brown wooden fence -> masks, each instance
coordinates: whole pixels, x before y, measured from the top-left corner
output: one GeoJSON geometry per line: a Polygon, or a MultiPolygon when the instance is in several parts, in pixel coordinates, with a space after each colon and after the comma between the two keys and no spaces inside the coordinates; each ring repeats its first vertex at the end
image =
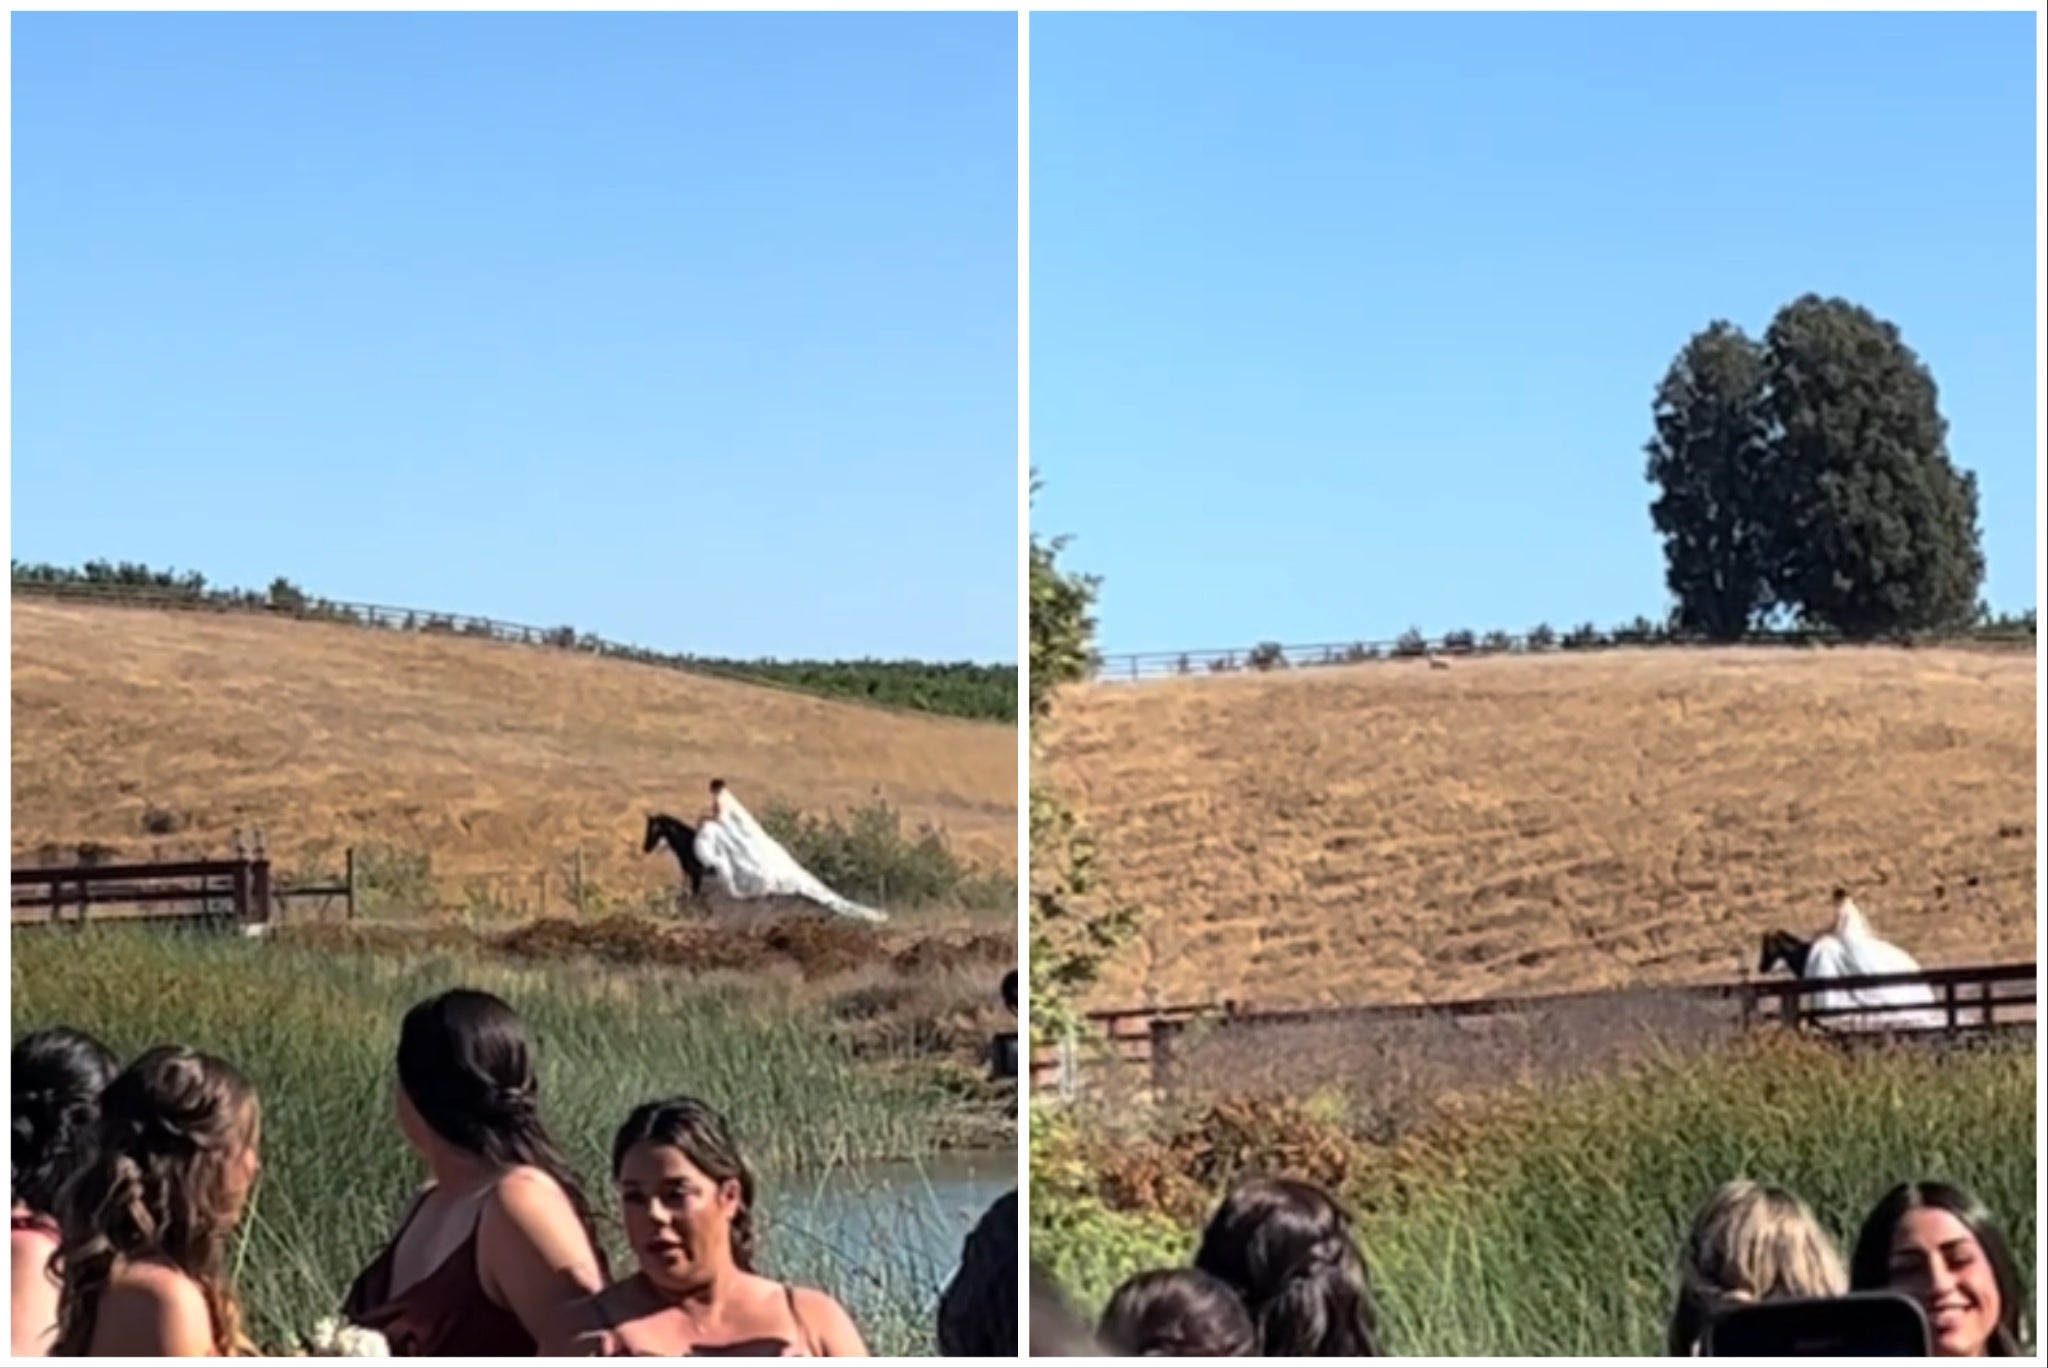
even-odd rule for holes
{"type": "Polygon", "coordinates": [[[1031,1090],[1069,1097],[1082,1089],[1090,1069],[1134,1074],[1155,1097],[1175,1091],[1183,1049],[1193,1033],[1244,1039],[1284,1028],[1435,1021],[1464,1024],[1493,1019],[1558,1017],[1574,1010],[1663,1003],[1717,1006],[1732,1029],[1747,1030],[1768,1026],[1823,1030],[1856,1038],[1955,1037],[2035,1029],[2036,965],[2030,962],[1954,967],[1908,974],[1822,980],[1774,979],[1650,989],[1481,998],[1422,1003],[1256,1010],[1239,1001],[1114,1010],[1088,1014],[1086,1036],[1059,1046],[1034,1049],[1030,1064],[1031,1090]],[[1932,990],[1933,1006],[1909,1004],[1823,1009],[1816,1000],[1823,992],[1868,990],[1921,984],[1932,990]],[[1931,1012],[1940,1018],[1934,1025],[1891,1024],[1886,1019],[1931,1012]]]}
{"type": "MultiPolygon", "coordinates": [[[[1496,655],[1585,654],[1623,649],[1694,650],[1715,648],[1716,644],[1627,627],[1588,633],[1584,628],[1546,635],[1527,633],[1449,634],[1431,638],[1295,644],[1270,643],[1252,647],[1098,653],[1092,677],[1106,683],[1307,669],[1382,662],[1439,663],[1496,655]]],[[[2034,650],[2038,639],[2030,625],[2006,622],[1956,632],[1880,644],[2034,650]]],[[[1725,645],[1798,649],[1855,648],[1841,637],[1816,630],[1758,631],[1725,645]]]]}
{"type": "Polygon", "coordinates": [[[230,859],[12,869],[11,924],[17,927],[96,921],[230,921],[243,927],[268,925],[274,904],[269,859],[259,845],[253,852],[241,847],[230,859]]]}

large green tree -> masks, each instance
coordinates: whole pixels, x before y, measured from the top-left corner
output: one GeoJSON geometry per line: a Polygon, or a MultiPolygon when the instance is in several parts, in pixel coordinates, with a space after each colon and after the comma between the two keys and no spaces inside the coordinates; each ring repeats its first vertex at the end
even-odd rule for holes
{"type": "Polygon", "coordinates": [[[1772,607],[1770,510],[1761,502],[1770,448],[1763,423],[1762,406],[1765,371],[1763,348],[1730,323],[1718,320],[1692,338],[1674,360],[1656,393],[1646,476],[1659,490],[1651,505],[1652,522],[1664,541],[1667,585],[1674,599],[1674,626],[1713,640],[1736,640],[1748,633],[1772,607]]]}
{"type": "MultiPolygon", "coordinates": [[[[1093,846],[1082,823],[1053,793],[1034,782],[1030,795],[1030,1003],[1032,1032],[1040,1040],[1056,1039],[1075,1019],[1077,994],[1095,978],[1103,959],[1127,936],[1131,921],[1128,911],[1100,905],[1093,895],[1093,846]]],[[[1058,688],[1087,678],[1095,665],[1093,608],[1098,581],[1062,570],[1056,561],[1065,539],[1041,540],[1034,530],[1030,544],[1030,614],[1029,703],[1033,772],[1038,772],[1042,724],[1050,717],[1058,688]]]]}
{"type": "Polygon", "coordinates": [[[1768,380],[1761,407],[1773,449],[1770,498],[1777,511],[1779,592],[1803,619],[1858,637],[1965,627],[1975,616],[1984,574],[1975,477],[1951,464],[1935,381],[1893,324],[1846,300],[1807,295],[1782,308],[1765,337],[1768,380]]]}
{"type": "Polygon", "coordinates": [[[1967,627],[1976,615],[1984,572],[1975,479],[1950,463],[1934,380],[1892,325],[1850,301],[1807,295],[1780,309],[1760,345],[1726,322],[1716,322],[1687,342],[1657,389],[1646,474],[1658,491],[1651,505],[1652,522],[1663,537],[1676,626],[1712,639],[1733,640],[1779,610],[1853,638],[1967,627]]]}

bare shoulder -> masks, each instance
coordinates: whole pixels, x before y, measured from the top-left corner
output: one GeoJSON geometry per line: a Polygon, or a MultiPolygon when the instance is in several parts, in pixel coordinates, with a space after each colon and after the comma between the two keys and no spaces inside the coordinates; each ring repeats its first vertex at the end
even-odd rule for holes
{"type": "Polygon", "coordinates": [[[109,1279],[98,1310],[93,1346],[94,1354],[175,1356],[212,1355],[215,1351],[211,1314],[203,1291],[195,1281],[169,1266],[151,1262],[139,1262],[120,1266],[109,1279]]]}
{"type": "Polygon", "coordinates": [[[483,1209],[486,1218],[495,1215],[521,1225],[533,1219],[553,1219],[565,1214],[573,1214],[574,1208],[565,1189],[553,1176],[536,1167],[521,1165],[508,1170],[492,1185],[483,1209]]]}
{"type": "Polygon", "coordinates": [[[839,1301],[826,1292],[815,1288],[791,1286],[790,1293],[795,1309],[812,1336],[833,1356],[862,1355],[866,1350],[850,1315],[839,1301]]]}
{"type": "Polygon", "coordinates": [[[58,1240],[47,1231],[39,1228],[24,1227],[11,1229],[10,1251],[13,1261],[19,1265],[30,1259],[42,1258],[46,1259],[58,1249],[58,1240]]]}

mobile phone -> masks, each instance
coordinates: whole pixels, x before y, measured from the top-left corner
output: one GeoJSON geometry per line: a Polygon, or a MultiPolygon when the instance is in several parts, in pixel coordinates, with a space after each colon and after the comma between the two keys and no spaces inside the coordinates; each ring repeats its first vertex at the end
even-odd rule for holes
{"type": "Polygon", "coordinates": [[[1733,1307],[1719,1314],[1708,1326],[1701,1356],[1759,1358],[1810,1356],[1872,1357],[1925,1357],[1931,1355],[1931,1337],[1927,1319],[1917,1303],[1892,1292],[1866,1292],[1831,1298],[1764,1301],[1733,1307]]]}

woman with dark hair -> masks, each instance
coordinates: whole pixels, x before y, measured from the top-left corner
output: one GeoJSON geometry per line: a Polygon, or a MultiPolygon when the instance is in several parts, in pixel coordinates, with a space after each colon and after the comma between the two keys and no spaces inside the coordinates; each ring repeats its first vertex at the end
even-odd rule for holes
{"type": "Polygon", "coordinates": [[[14,1045],[11,1056],[11,1353],[19,1358],[47,1356],[56,1337],[60,1279],[54,1259],[61,1239],[56,1216],[59,1194],[66,1181],[90,1164],[96,1151],[100,1095],[119,1069],[117,1059],[94,1038],[64,1026],[29,1033],[14,1045]]]}
{"type": "Polygon", "coordinates": [[[608,1357],[748,1356],[753,1357],[866,1357],[869,1353],[846,1311],[825,1292],[778,1282],[756,1272],[755,1180],[720,1114],[699,1100],[680,1097],[643,1104],[632,1113],[615,1137],[612,1155],[625,1232],[640,1269],[589,1299],[580,1311],[586,1328],[577,1346],[584,1355],[608,1357]]]}
{"type": "Polygon", "coordinates": [[[1254,1178],[1239,1183],[1226,1197],[1205,1229],[1194,1265],[1237,1290],[1259,1334],[1259,1356],[1371,1357],[1383,1354],[1377,1340],[1377,1319],[1364,1258],[1352,1235],[1348,1215],[1332,1197],[1314,1185],[1287,1179],[1254,1178]]]}
{"type": "Polygon", "coordinates": [[[938,1348],[941,1357],[986,1357],[1015,1358],[1018,1354],[1017,1317],[1018,1194],[1014,1189],[996,1200],[984,1213],[964,1242],[960,1265],[940,1297],[936,1326],[938,1348]]]}
{"type": "Polygon", "coordinates": [[[97,1151],[61,1192],[59,1260],[63,1278],[54,1355],[109,1357],[217,1357],[253,1353],[242,1331],[241,1311],[227,1271],[227,1251],[257,1178],[260,1113],[254,1089],[229,1063],[177,1045],[149,1050],[108,1084],[101,1095],[97,1151]]]}
{"type": "Polygon", "coordinates": [[[522,1022],[509,1005],[487,993],[458,988],[417,1005],[404,1017],[398,1046],[395,1108],[399,1129],[431,1175],[388,1244],[356,1279],[343,1305],[348,1321],[381,1332],[398,1356],[524,1357],[565,1351],[575,1338],[574,1307],[604,1283],[605,1269],[587,1200],[575,1175],[539,1117],[535,1057],[522,1022]]]}
{"type": "Polygon", "coordinates": [[[1260,1347],[1251,1317],[1236,1291],[1220,1279],[1198,1269],[1163,1269],[1137,1274],[1121,1284],[1112,1295],[1100,1321],[1098,1336],[1109,1354],[1129,1356],[1214,1357],[1256,1356],[1260,1347]]]}
{"type": "Polygon", "coordinates": [[[1967,1191],[1943,1182],[1902,1183],[1885,1194],[1863,1223],[1851,1258],[1850,1281],[1853,1291],[1894,1291],[1919,1303],[1928,1318],[1935,1355],[1945,1357],[2026,1356],[2025,1325],[2028,1289],[2023,1286],[2008,1240],[1986,1207],[1967,1191]]]}

